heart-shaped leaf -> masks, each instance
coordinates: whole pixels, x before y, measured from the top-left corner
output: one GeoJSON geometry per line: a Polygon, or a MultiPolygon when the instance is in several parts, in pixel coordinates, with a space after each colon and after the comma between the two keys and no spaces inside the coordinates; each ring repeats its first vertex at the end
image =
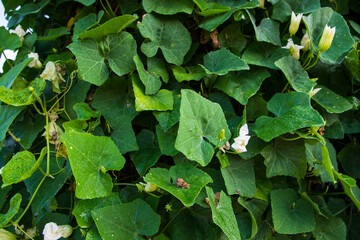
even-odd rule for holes
{"type": "Polygon", "coordinates": [[[211,177],[206,173],[195,167],[191,165],[186,163],[182,163],[171,167],[169,170],[162,168],[154,168],[150,169],[149,173],[145,176],[144,181],[155,184],[162,189],[166,190],[177,198],[187,207],[192,206],[195,202],[196,197],[198,196],[202,188],[206,185],[212,181],[211,177]],[[177,186],[176,182],[178,178],[184,179],[185,183],[189,184],[188,188],[182,188],[181,186],[177,186]]]}
{"type": "Polygon", "coordinates": [[[199,66],[203,67],[207,74],[211,74],[224,75],[231,71],[249,70],[249,66],[239,57],[230,52],[229,50],[225,49],[219,49],[221,50],[214,51],[209,53],[204,56],[204,65],[199,66]]]}
{"type": "Polygon", "coordinates": [[[351,103],[341,96],[335,93],[329,89],[323,86],[319,85],[318,84],[317,88],[321,88],[321,90],[315,94],[312,98],[314,100],[323,107],[330,113],[341,113],[349,110],[353,107],[351,103]]]}
{"type": "Polygon", "coordinates": [[[324,120],[318,112],[311,107],[310,102],[310,97],[307,93],[295,92],[291,92],[282,94],[278,93],[273,96],[267,104],[268,110],[276,115],[275,119],[264,115],[260,117],[256,120],[254,130],[258,137],[266,141],[269,141],[282,134],[296,130],[301,128],[314,126],[319,127],[324,126],[324,120]]]}
{"type": "Polygon", "coordinates": [[[160,217],[147,203],[140,199],[137,199],[129,203],[124,203],[114,206],[110,206],[94,210],[92,213],[97,227],[102,238],[109,240],[115,240],[122,239],[135,240],[139,239],[139,235],[151,236],[158,232],[160,225],[160,217]]]}
{"type": "Polygon", "coordinates": [[[320,58],[324,63],[333,64],[342,62],[344,58],[344,54],[352,48],[355,42],[351,35],[349,28],[344,18],[338,13],[334,11],[330,8],[326,7],[313,12],[309,15],[304,17],[303,18],[311,40],[312,45],[316,50],[320,50],[318,45],[324,29],[326,24],[331,27],[336,27],[336,32],[330,47],[327,51],[321,53],[320,58]]]}
{"type": "Polygon", "coordinates": [[[105,172],[108,170],[120,170],[124,167],[125,160],[109,137],[99,137],[86,133],[71,132],[73,133],[66,133],[61,136],[61,141],[66,145],[72,170],[77,183],[75,195],[80,199],[88,199],[109,196],[111,193],[113,184],[110,176],[105,172]]]}
{"type": "Polygon", "coordinates": [[[299,199],[294,189],[277,189],[272,191],[271,192],[271,204],[274,227],[277,232],[283,234],[295,234],[307,232],[315,230],[315,221],[313,209],[312,205],[307,201],[303,199],[299,199]]]}
{"type": "Polygon", "coordinates": [[[184,154],[189,159],[197,162],[204,166],[206,166],[212,159],[214,152],[214,148],[219,142],[218,134],[223,128],[225,131],[225,138],[221,140],[219,146],[222,146],[229,139],[231,134],[221,107],[216,103],[214,103],[204,98],[192,90],[181,90],[180,122],[177,139],[176,138],[175,148],[184,154]]]}
{"type": "Polygon", "coordinates": [[[191,38],[189,33],[182,23],[176,19],[170,19],[162,17],[158,15],[152,14],[146,14],[141,23],[138,24],[139,30],[143,37],[146,38],[141,47],[142,52],[148,57],[152,57],[155,56],[159,48],[160,48],[167,62],[179,65],[183,64],[183,58],[190,48],[191,44],[191,38]]]}
{"type": "Polygon", "coordinates": [[[194,4],[192,0],[182,0],[174,1],[170,2],[166,0],[144,0],[142,3],[145,11],[150,12],[154,12],[165,15],[172,15],[177,13],[182,12],[189,14],[191,14],[193,10],[194,4]]]}

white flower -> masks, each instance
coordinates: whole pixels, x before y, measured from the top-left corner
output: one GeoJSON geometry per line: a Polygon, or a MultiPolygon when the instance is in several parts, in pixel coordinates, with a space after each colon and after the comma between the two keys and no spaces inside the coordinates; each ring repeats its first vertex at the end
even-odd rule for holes
{"type": "Polygon", "coordinates": [[[301,46],[302,44],[303,48],[302,50],[304,51],[308,51],[310,48],[310,39],[308,34],[306,31],[306,33],[303,37],[301,41],[301,46]]]}
{"type": "Polygon", "coordinates": [[[2,173],[4,166],[0,169],[0,175],[2,175],[2,173]]]}
{"type": "Polygon", "coordinates": [[[224,153],[225,153],[225,150],[229,150],[230,148],[230,144],[228,140],[222,147],[219,147],[220,150],[224,153]]]}
{"type": "Polygon", "coordinates": [[[28,65],[28,67],[33,68],[41,68],[42,66],[42,65],[39,59],[39,55],[36,53],[31,52],[31,53],[28,54],[28,58],[34,58],[28,65]]]}
{"type": "Polygon", "coordinates": [[[51,222],[46,224],[43,231],[44,239],[45,240],[56,240],[62,237],[65,238],[69,237],[72,233],[72,227],[69,225],[61,225],[59,226],[55,223],[51,222]]]}
{"type": "Polygon", "coordinates": [[[325,28],[324,29],[323,33],[319,42],[319,46],[320,52],[325,52],[331,45],[336,31],[336,27],[331,28],[326,24],[325,28]]]}
{"type": "Polygon", "coordinates": [[[152,192],[157,190],[158,186],[152,183],[147,183],[149,182],[144,183],[140,182],[140,186],[141,185],[145,187],[145,191],[148,192],[152,192]]]}
{"type": "Polygon", "coordinates": [[[9,32],[11,34],[17,34],[19,37],[22,43],[24,41],[24,37],[26,33],[22,27],[20,26],[22,25],[18,25],[15,29],[15,30],[10,29],[9,32]]]}
{"type": "Polygon", "coordinates": [[[290,36],[295,35],[298,30],[303,14],[300,14],[296,15],[293,11],[291,17],[291,22],[289,28],[289,30],[290,36]]]}
{"type": "Polygon", "coordinates": [[[300,49],[304,48],[304,46],[299,46],[301,45],[294,44],[293,40],[291,38],[287,40],[289,41],[288,42],[286,46],[282,47],[283,48],[289,49],[290,51],[290,53],[294,58],[298,60],[300,57],[300,49]]]}
{"type": "Polygon", "coordinates": [[[63,78],[61,73],[59,72],[57,67],[55,63],[51,61],[50,61],[46,64],[45,69],[42,73],[41,72],[40,78],[44,79],[49,80],[52,82],[54,92],[59,93],[61,92],[59,86],[60,81],[65,82],[64,78],[63,78]]]}
{"type": "Polygon", "coordinates": [[[309,97],[312,97],[322,89],[323,88],[316,88],[315,90],[313,86],[312,88],[308,94],[311,96],[309,97]]]}
{"type": "Polygon", "coordinates": [[[235,142],[230,146],[238,153],[246,152],[247,151],[246,146],[248,144],[250,137],[251,136],[248,136],[249,131],[248,128],[247,124],[246,124],[242,126],[239,131],[239,137],[235,138],[234,140],[235,142]]]}

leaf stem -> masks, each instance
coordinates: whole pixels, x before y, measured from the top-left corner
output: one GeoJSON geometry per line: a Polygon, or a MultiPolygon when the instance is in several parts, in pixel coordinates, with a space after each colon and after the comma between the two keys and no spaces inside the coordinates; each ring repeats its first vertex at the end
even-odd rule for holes
{"type": "Polygon", "coordinates": [[[175,215],[167,224],[162,230],[159,235],[161,235],[167,228],[172,222],[183,210],[187,208],[188,207],[184,207],[180,209],[175,215]]]}
{"type": "Polygon", "coordinates": [[[17,222],[13,222],[13,225],[27,236],[29,239],[34,240],[31,236],[20,227],[17,222]]]}
{"type": "Polygon", "coordinates": [[[14,223],[16,223],[17,224],[22,218],[30,207],[34,199],[42,184],[46,178],[48,176],[44,176],[37,187],[30,200],[28,204],[25,209],[21,215],[14,223]]]}
{"type": "Polygon", "coordinates": [[[21,142],[21,139],[16,137],[10,130],[8,130],[8,134],[18,143],[19,143],[19,144],[23,149],[27,150],[28,149],[24,147],[21,142]]]}

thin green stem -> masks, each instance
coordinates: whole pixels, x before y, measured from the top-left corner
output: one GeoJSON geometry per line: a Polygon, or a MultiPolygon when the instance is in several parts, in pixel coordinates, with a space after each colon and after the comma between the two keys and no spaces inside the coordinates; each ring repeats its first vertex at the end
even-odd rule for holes
{"type": "Polygon", "coordinates": [[[73,82],[73,78],[70,78],[70,84],[67,90],[64,92],[62,96],[57,99],[56,101],[48,111],[48,112],[52,112],[51,111],[62,98],[69,92],[72,86],[73,82]]]}
{"type": "Polygon", "coordinates": [[[289,82],[287,82],[287,83],[281,92],[282,93],[286,90],[289,85],[289,82]]]}
{"type": "Polygon", "coordinates": [[[13,222],[13,225],[22,232],[23,232],[23,234],[27,236],[29,239],[34,240],[30,235],[19,226],[17,222],[13,222]]]}
{"type": "Polygon", "coordinates": [[[4,50],[2,53],[4,57],[5,58],[7,63],[12,67],[13,67],[13,65],[6,56],[4,50]]]}
{"type": "Polygon", "coordinates": [[[41,106],[42,110],[43,108],[44,113],[46,113],[46,109],[45,111],[43,102],[37,93],[35,92],[33,87],[29,87],[29,90],[37,100],[41,106]]]}
{"type": "Polygon", "coordinates": [[[50,139],[49,130],[49,117],[47,111],[46,114],[46,136],[47,152],[47,165],[46,176],[49,176],[50,174],[50,146],[49,137],[50,139]]]}
{"type": "Polygon", "coordinates": [[[319,52],[314,63],[309,66],[305,67],[304,69],[305,71],[311,68],[316,65],[319,59],[320,55],[320,54],[319,52]]]}
{"type": "Polygon", "coordinates": [[[35,102],[33,102],[33,105],[35,109],[38,113],[38,114],[43,115],[45,114],[41,112],[40,111],[36,106],[35,102]]]}
{"type": "Polygon", "coordinates": [[[42,184],[46,178],[48,176],[44,176],[37,187],[30,200],[28,204],[25,209],[21,215],[14,223],[19,223],[19,222],[25,214],[30,207],[34,199],[42,184]]]}
{"type": "Polygon", "coordinates": [[[116,16],[113,10],[112,9],[112,8],[108,0],[106,0],[107,5],[112,16],[113,17],[115,17],[116,16]]]}
{"type": "Polygon", "coordinates": [[[126,183],[115,183],[115,185],[122,186],[133,186],[137,187],[137,185],[136,184],[126,183]]]}
{"type": "Polygon", "coordinates": [[[167,228],[172,222],[183,210],[187,208],[188,207],[184,207],[180,209],[175,215],[167,224],[162,230],[159,235],[161,235],[163,232],[164,234],[164,232],[167,228]]]}
{"type": "Polygon", "coordinates": [[[289,138],[291,139],[285,138],[280,136],[281,139],[287,141],[293,141],[299,139],[300,139],[311,134],[311,132],[308,133],[294,138],[289,138]]]}
{"type": "Polygon", "coordinates": [[[107,15],[109,15],[110,17],[110,15],[102,1],[103,0],[100,0],[100,3],[102,6],[107,15]]]}
{"type": "Polygon", "coordinates": [[[28,149],[24,147],[21,142],[21,139],[16,137],[10,130],[8,130],[8,134],[18,143],[19,143],[19,144],[23,149],[27,150],[28,149]]]}

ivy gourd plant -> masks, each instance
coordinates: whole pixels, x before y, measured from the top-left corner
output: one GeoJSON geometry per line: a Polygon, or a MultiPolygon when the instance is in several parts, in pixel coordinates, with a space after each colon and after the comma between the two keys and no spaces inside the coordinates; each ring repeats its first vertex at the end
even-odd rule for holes
{"type": "Polygon", "coordinates": [[[0,239],[140,240],[265,239],[298,239],[335,240],[359,239],[360,219],[360,136],[360,54],[357,46],[360,41],[360,3],[355,0],[85,0],[3,0],[8,26],[0,28],[0,52],[6,58],[5,49],[18,52],[15,60],[6,59],[0,77],[0,165],[1,169],[0,210],[0,239]]]}

